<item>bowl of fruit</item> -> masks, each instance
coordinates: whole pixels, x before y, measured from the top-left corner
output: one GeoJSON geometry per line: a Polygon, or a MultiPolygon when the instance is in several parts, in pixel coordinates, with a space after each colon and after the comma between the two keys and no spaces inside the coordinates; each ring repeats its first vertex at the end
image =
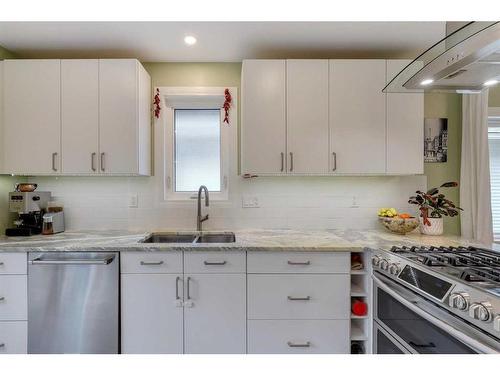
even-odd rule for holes
{"type": "Polygon", "coordinates": [[[398,213],[396,209],[392,208],[383,208],[378,211],[379,220],[381,221],[385,228],[394,233],[401,234],[406,234],[415,230],[419,226],[419,222],[418,218],[412,216],[406,213],[398,213]]]}

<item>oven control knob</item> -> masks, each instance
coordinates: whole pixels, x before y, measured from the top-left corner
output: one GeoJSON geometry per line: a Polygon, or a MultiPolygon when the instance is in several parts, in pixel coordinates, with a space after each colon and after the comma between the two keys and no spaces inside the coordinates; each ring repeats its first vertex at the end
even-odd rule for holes
{"type": "Polygon", "coordinates": [[[493,309],[491,303],[487,302],[482,302],[478,310],[478,318],[479,320],[484,322],[488,322],[492,321],[493,315],[493,309]]]}
{"type": "Polygon", "coordinates": [[[500,315],[498,314],[497,314],[494,319],[494,329],[495,331],[500,332],[500,315]]]}
{"type": "Polygon", "coordinates": [[[470,300],[469,294],[464,292],[459,292],[461,293],[452,293],[450,296],[449,301],[449,305],[450,307],[457,308],[462,311],[466,311],[467,310],[469,306],[470,300]]]}
{"type": "Polygon", "coordinates": [[[400,268],[398,264],[392,263],[394,264],[391,264],[389,268],[389,272],[393,275],[398,275],[400,271],[400,268]]]}
{"type": "Polygon", "coordinates": [[[378,266],[380,261],[380,257],[376,255],[372,257],[372,265],[374,266],[378,266]]]}
{"type": "Polygon", "coordinates": [[[389,263],[386,259],[382,259],[379,263],[379,266],[382,270],[387,271],[389,267],[389,263]]]}
{"type": "Polygon", "coordinates": [[[469,312],[469,316],[472,318],[477,319],[484,322],[490,322],[492,319],[492,307],[490,303],[488,302],[482,302],[480,303],[473,303],[470,307],[469,312]]]}

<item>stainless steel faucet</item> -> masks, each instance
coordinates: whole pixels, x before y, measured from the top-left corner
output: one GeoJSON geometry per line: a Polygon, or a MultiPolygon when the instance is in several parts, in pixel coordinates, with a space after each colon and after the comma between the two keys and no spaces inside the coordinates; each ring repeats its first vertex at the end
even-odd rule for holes
{"type": "Polygon", "coordinates": [[[202,231],[202,222],[208,220],[209,216],[208,214],[204,216],[201,215],[201,196],[202,190],[204,191],[205,195],[205,206],[208,207],[209,205],[209,193],[207,187],[203,185],[201,185],[198,191],[197,210],[197,229],[198,231],[202,231]]]}

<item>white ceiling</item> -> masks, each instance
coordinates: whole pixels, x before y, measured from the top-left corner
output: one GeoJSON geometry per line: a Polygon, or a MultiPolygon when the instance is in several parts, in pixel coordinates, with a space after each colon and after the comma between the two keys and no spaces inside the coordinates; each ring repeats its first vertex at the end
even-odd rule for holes
{"type": "Polygon", "coordinates": [[[422,52],[443,37],[445,33],[445,22],[0,22],[0,45],[22,57],[31,58],[85,58],[100,57],[105,58],[134,57],[146,62],[167,61],[202,61],[207,62],[224,61],[233,62],[248,58],[385,58],[411,58],[422,52]],[[198,43],[190,48],[182,40],[186,34],[197,36],[198,43]]]}

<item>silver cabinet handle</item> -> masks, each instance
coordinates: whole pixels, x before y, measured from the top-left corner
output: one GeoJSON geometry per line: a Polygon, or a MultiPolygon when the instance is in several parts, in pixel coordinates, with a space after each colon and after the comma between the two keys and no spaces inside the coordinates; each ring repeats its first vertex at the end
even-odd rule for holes
{"type": "Polygon", "coordinates": [[[0,348],[1,348],[5,347],[5,343],[0,343],[0,348]]]}
{"type": "Polygon", "coordinates": [[[4,264],[4,262],[0,262],[0,266],[3,266],[4,264]]]}
{"type": "Polygon", "coordinates": [[[41,258],[37,258],[30,261],[30,264],[35,265],[39,264],[42,265],[108,265],[114,260],[115,256],[113,255],[108,257],[100,259],[49,259],[45,260],[41,258]]]}
{"type": "Polygon", "coordinates": [[[293,170],[293,152],[290,152],[290,172],[294,171],[293,170]]]}
{"type": "Polygon", "coordinates": [[[310,296],[300,297],[287,296],[287,299],[291,301],[308,301],[312,298],[310,296]]]}
{"type": "Polygon", "coordinates": [[[309,261],[301,262],[297,262],[291,261],[289,259],[288,264],[291,265],[309,265],[312,263],[309,261]]]}
{"type": "Polygon", "coordinates": [[[214,262],[204,261],[204,264],[207,265],[225,265],[227,263],[224,259],[224,261],[214,262]]]}
{"type": "Polygon", "coordinates": [[[5,299],[5,297],[0,297],[0,302],[4,301],[5,299]]]}
{"type": "Polygon", "coordinates": [[[94,153],[91,153],[91,170],[95,172],[96,171],[95,162],[96,152],[92,152],[94,153]]]}
{"type": "Polygon", "coordinates": [[[105,164],[104,160],[105,156],[105,152],[102,152],[100,158],[100,167],[102,172],[106,171],[105,170],[105,164]]]}
{"type": "Polygon", "coordinates": [[[180,276],[176,277],[176,300],[180,300],[179,291],[179,281],[182,279],[179,277],[180,276]]]}
{"type": "Polygon", "coordinates": [[[160,265],[164,264],[164,261],[153,262],[149,262],[141,261],[140,264],[142,266],[149,266],[160,265]]]}
{"type": "Polygon", "coordinates": [[[56,158],[58,154],[59,153],[55,152],[53,153],[52,154],[52,169],[53,171],[57,171],[56,162],[56,158]]]}
{"type": "Polygon", "coordinates": [[[284,154],[285,153],[281,152],[281,167],[280,171],[283,172],[284,170],[284,154]]]}
{"type": "Polygon", "coordinates": [[[332,152],[333,162],[333,164],[332,171],[336,171],[337,167],[337,161],[336,152],[332,152]]]}
{"type": "Polygon", "coordinates": [[[190,294],[190,285],[191,277],[187,277],[186,283],[187,285],[187,300],[190,300],[191,299],[190,294]]]}
{"type": "Polygon", "coordinates": [[[289,341],[287,343],[289,347],[296,348],[301,348],[310,347],[311,345],[312,344],[308,341],[307,341],[303,343],[296,343],[289,341]]]}

